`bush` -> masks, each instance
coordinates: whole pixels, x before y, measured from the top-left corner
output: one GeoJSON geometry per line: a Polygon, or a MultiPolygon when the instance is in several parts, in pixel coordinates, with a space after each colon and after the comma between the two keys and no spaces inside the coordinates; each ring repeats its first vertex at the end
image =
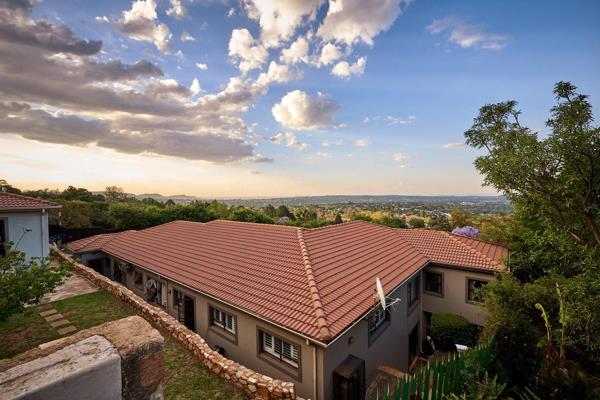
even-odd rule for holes
{"type": "Polygon", "coordinates": [[[462,316],[448,313],[433,313],[431,320],[431,335],[437,349],[444,351],[455,350],[454,344],[461,344],[469,346],[474,346],[477,340],[478,332],[478,328],[462,316]]]}

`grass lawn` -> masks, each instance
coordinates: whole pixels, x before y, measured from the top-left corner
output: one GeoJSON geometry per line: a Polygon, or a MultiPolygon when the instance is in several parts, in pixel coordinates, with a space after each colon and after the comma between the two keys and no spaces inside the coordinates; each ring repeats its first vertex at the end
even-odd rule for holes
{"type": "MultiPolygon", "coordinates": [[[[165,398],[177,400],[208,399],[247,399],[244,393],[233,386],[220,377],[216,376],[175,340],[168,336],[165,332],[161,333],[165,339],[165,368],[166,372],[165,387],[165,398]]],[[[120,301],[104,291],[99,291],[69,298],[51,303],[53,307],[74,325],[78,330],[89,328],[110,321],[135,314],[120,301]]],[[[62,337],[39,314],[39,307],[33,307],[31,313],[14,315],[7,321],[0,324],[0,358],[8,358],[41,344],[62,337]]]]}

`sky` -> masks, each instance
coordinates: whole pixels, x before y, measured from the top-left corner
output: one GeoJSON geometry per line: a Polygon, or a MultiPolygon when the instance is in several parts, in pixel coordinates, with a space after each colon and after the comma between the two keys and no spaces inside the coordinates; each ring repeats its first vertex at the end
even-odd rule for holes
{"type": "Polygon", "coordinates": [[[167,0],[115,1],[0,0],[0,177],[22,189],[63,188],[71,184],[97,191],[114,184],[131,193],[183,194],[221,198],[342,194],[469,195],[497,193],[486,186],[472,163],[481,152],[465,147],[463,134],[484,104],[510,100],[518,100],[523,122],[544,136],[555,82],[570,80],[598,106],[600,94],[600,1],[549,1],[317,0],[167,0]]]}

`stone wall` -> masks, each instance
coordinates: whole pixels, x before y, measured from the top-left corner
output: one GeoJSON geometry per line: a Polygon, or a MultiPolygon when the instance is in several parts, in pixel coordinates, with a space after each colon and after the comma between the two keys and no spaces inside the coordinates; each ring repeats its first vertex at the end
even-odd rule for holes
{"type": "Polygon", "coordinates": [[[0,399],[26,398],[34,400],[41,399],[60,399],[64,398],[106,400],[158,400],[163,398],[164,364],[164,338],[148,322],[139,316],[132,316],[77,332],[72,335],[44,344],[18,355],[11,359],[0,360],[0,399]]]}
{"type": "Polygon", "coordinates": [[[60,256],[73,263],[75,271],[132,307],[138,314],[156,326],[162,329],[170,334],[202,361],[204,365],[216,374],[229,381],[236,386],[243,389],[253,399],[296,399],[295,388],[293,383],[272,378],[254,371],[232,360],[228,359],[215,351],[196,333],[190,330],[161,308],[153,306],[130,290],[120,284],[109,279],[80,263],[75,262],[71,256],[55,249],[60,256]]]}

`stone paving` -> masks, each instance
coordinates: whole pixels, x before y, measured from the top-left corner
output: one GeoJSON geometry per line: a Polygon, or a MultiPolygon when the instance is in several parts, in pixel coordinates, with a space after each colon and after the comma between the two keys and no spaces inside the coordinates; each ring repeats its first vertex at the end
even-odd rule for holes
{"type": "Polygon", "coordinates": [[[44,307],[46,308],[38,313],[54,328],[55,328],[60,335],[64,335],[72,333],[78,330],[76,327],[70,324],[70,322],[61,314],[50,305],[50,307],[44,307]]]}
{"type": "Polygon", "coordinates": [[[99,290],[99,288],[78,274],[75,273],[66,279],[64,283],[53,292],[45,295],[42,299],[42,304],[64,299],[83,294],[94,292],[99,290]]]}
{"type": "Polygon", "coordinates": [[[66,335],[77,331],[78,329],[52,306],[51,302],[64,299],[83,294],[94,292],[100,289],[78,274],[72,274],[64,283],[53,292],[44,296],[42,300],[42,304],[39,308],[39,314],[61,335],[66,335]]]}

